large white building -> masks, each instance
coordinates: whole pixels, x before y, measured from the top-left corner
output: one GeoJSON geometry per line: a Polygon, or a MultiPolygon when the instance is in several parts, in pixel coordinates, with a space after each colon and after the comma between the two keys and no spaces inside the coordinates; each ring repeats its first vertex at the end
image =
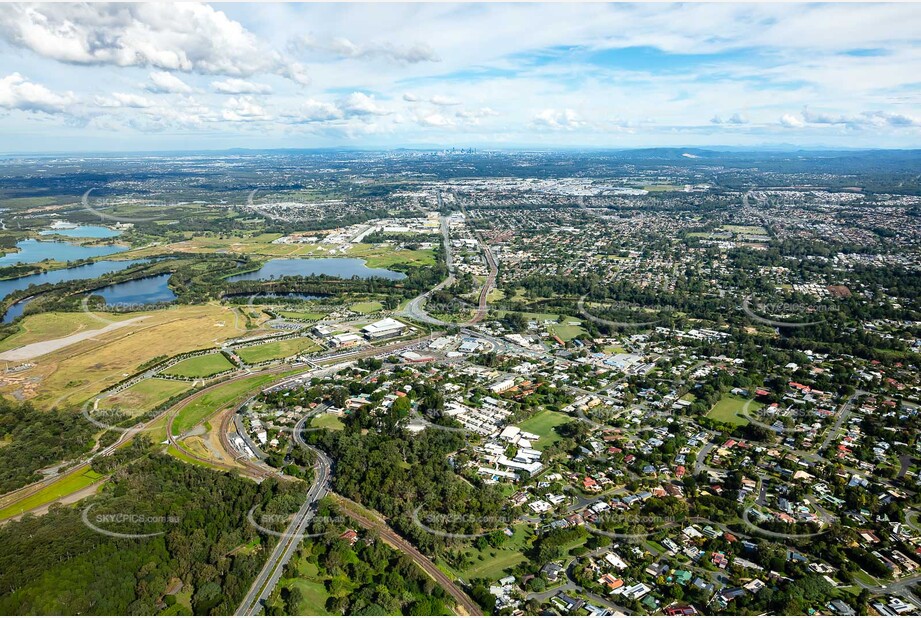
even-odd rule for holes
{"type": "Polygon", "coordinates": [[[369,339],[373,340],[387,338],[397,336],[401,334],[406,330],[407,326],[401,322],[392,318],[388,317],[368,325],[361,329],[363,334],[369,339]]]}

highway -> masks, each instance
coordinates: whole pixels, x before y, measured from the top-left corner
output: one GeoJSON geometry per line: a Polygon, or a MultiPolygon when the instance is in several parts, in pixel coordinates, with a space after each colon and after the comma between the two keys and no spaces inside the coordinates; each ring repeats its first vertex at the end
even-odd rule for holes
{"type": "Polygon", "coordinates": [[[425,292],[414,298],[407,304],[402,313],[406,316],[421,322],[436,325],[447,325],[447,323],[431,316],[424,310],[424,305],[430,295],[435,292],[453,284],[455,279],[454,275],[453,260],[451,251],[449,231],[446,217],[442,215],[440,218],[440,224],[447,268],[449,273],[447,278],[430,290],[425,292]]]}
{"type": "Polygon", "coordinates": [[[299,544],[315,510],[317,502],[326,496],[330,488],[329,484],[332,468],[332,461],[322,452],[304,442],[302,435],[305,423],[312,415],[306,415],[298,422],[294,430],[295,441],[313,452],[316,457],[314,482],[308,491],[305,501],[273,549],[260,572],[255,579],[249,591],[236,611],[234,615],[258,615],[283,574],[286,566],[295,552],[299,544]]]}
{"type": "MultiPolygon", "coordinates": [[[[454,282],[453,266],[453,259],[451,254],[449,234],[446,217],[441,216],[441,226],[449,275],[446,279],[430,290],[412,299],[403,310],[402,315],[429,324],[443,326],[450,324],[429,315],[424,308],[424,304],[431,293],[450,285],[454,282]]],[[[471,227],[477,242],[485,257],[489,270],[486,280],[480,291],[477,310],[473,317],[469,321],[456,324],[462,327],[477,324],[486,317],[488,310],[488,295],[495,288],[498,274],[498,264],[492,251],[480,232],[471,227]]],[[[469,223],[469,218],[463,205],[458,200],[458,205],[469,223]]]]}
{"type": "Polygon", "coordinates": [[[488,265],[489,271],[486,281],[481,289],[477,311],[473,318],[463,326],[472,325],[478,323],[485,318],[488,308],[487,298],[489,294],[495,286],[498,273],[498,265],[491,249],[484,239],[481,233],[470,224],[470,220],[466,209],[460,201],[457,202],[464,215],[467,222],[483,252],[488,265]]]}

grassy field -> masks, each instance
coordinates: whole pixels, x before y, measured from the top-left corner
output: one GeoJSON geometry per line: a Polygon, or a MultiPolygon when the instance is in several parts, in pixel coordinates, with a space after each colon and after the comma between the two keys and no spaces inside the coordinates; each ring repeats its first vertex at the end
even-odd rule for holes
{"type": "Polygon", "coordinates": [[[505,545],[499,549],[488,548],[482,552],[471,547],[470,550],[472,562],[463,570],[458,573],[464,580],[469,581],[474,578],[486,578],[492,581],[505,576],[513,567],[526,560],[524,553],[529,547],[529,540],[533,533],[531,527],[525,523],[513,527],[514,535],[506,541],[505,545]]]}
{"type": "Polygon", "coordinates": [[[191,378],[202,378],[211,376],[234,368],[234,366],[222,353],[215,353],[187,359],[180,362],[165,370],[163,374],[191,378]]]}
{"type": "MultiPolygon", "coordinates": [[[[711,408],[706,417],[725,423],[742,426],[746,425],[750,422],[739,415],[743,408],[747,400],[743,398],[733,395],[726,395],[711,408]]],[[[748,411],[751,413],[756,411],[762,407],[762,405],[753,401],[748,411]]]]}
{"type": "Polygon", "coordinates": [[[49,408],[55,405],[77,405],[135,372],[145,363],[153,359],[214,346],[217,342],[246,333],[245,323],[236,316],[231,308],[210,304],[198,306],[180,306],[169,309],[129,314],[133,317],[144,316],[142,320],[58,350],[37,359],[35,366],[16,375],[26,381],[26,388],[15,385],[7,386],[4,390],[8,392],[22,387],[25,397],[41,408],[49,408]]]}
{"type": "Polygon", "coordinates": [[[144,412],[155,409],[171,398],[188,390],[191,384],[185,382],[155,378],[147,378],[122,391],[104,399],[100,403],[101,407],[116,406],[127,413],[138,412],[144,412]]]}
{"type": "Polygon", "coordinates": [[[536,434],[542,436],[533,446],[539,449],[554,443],[561,439],[561,436],[553,429],[572,420],[572,418],[564,414],[555,411],[545,410],[533,416],[519,425],[522,431],[536,434]]]}
{"type": "Polygon", "coordinates": [[[648,185],[643,187],[644,190],[651,192],[665,192],[684,191],[684,185],[658,184],[660,185],[648,185]]]}
{"type": "Polygon", "coordinates": [[[242,360],[249,364],[253,364],[278,359],[286,358],[297,354],[315,351],[321,348],[309,338],[295,338],[242,348],[235,350],[242,360]]]}
{"type": "Polygon", "coordinates": [[[369,301],[365,302],[353,303],[349,308],[356,313],[375,313],[381,311],[383,307],[382,303],[375,301],[369,301]]]}
{"type": "Polygon", "coordinates": [[[580,325],[558,324],[548,326],[548,331],[551,335],[555,335],[564,341],[570,341],[579,337],[585,334],[584,330],[580,325]]]}
{"type": "Polygon", "coordinates": [[[767,235],[769,234],[768,230],[761,226],[726,225],[722,228],[735,234],[748,235],[767,235]]]}
{"type": "Polygon", "coordinates": [[[242,402],[250,393],[255,391],[264,385],[281,378],[284,374],[270,374],[253,376],[233,381],[212,390],[198,397],[178,414],[174,420],[172,430],[178,435],[194,427],[214,414],[226,408],[242,402]]]}
{"type": "Polygon", "coordinates": [[[430,250],[395,250],[391,247],[361,243],[354,245],[344,253],[329,254],[330,245],[314,244],[272,244],[281,234],[266,233],[249,236],[220,237],[216,236],[201,236],[175,243],[125,252],[123,259],[133,259],[173,252],[206,253],[229,251],[264,258],[287,257],[355,257],[364,259],[370,268],[384,268],[400,264],[423,266],[431,266],[435,264],[434,252],[430,250]]]}
{"type": "Polygon", "coordinates": [[[283,317],[290,319],[300,320],[315,321],[322,319],[328,314],[324,313],[320,313],[305,311],[278,311],[278,314],[283,317]]]}
{"type": "MultiPolygon", "coordinates": [[[[69,313],[61,312],[50,312],[28,316],[22,319],[17,325],[17,332],[0,341],[0,352],[17,348],[33,343],[66,337],[84,331],[91,331],[104,327],[106,322],[84,312],[69,313]]],[[[95,314],[105,319],[117,322],[125,320],[135,316],[120,314],[101,313],[95,314]]]]}
{"type": "Polygon", "coordinates": [[[313,418],[309,426],[316,428],[336,430],[341,430],[345,428],[345,426],[342,421],[337,415],[331,414],[323,414],[313,418]]]}
{"type": "Polygon", "coordinates": [[[0,520],[8,518],[52,502],[89,486],[98,481],[103,476],[87,468],[80,468],[71,473],[66,475],[38,492],[20,501],[14,503],[0,510],[0,520]]]}
{"type": "Polygon", "coordinates": [[[329,596],[324,583],[326,578],[319,576],[317,565],[302,559],[295,562],[297,577],[281,580],[281,586],[289,590],[297,587],[302,592],[303,600],[297,609],[297,615],[305,616],[310,615],[331,615],[326,610],[325,605],[329,596]]]}
{"type": "Polygon", "coordinates": [[[430,266],[435,266],[434,252],[430,250],[395,250],[391,247],[367,244],[355,244],[343,255],[365,259],[368,268],[387,268],[395,265],[430,266]]]}

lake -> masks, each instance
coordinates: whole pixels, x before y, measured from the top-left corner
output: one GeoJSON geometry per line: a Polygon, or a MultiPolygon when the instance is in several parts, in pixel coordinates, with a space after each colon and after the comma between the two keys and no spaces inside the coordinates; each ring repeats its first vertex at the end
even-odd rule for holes
{"type": "Polygon", "coordinates": [[[382,268],[371,268],[366,265],[365,261],[357,258],[281,258],[267,261],[259,270],[244,274],[233,276],[227,279],[229,282],[253,280],[264,280],[277,279],[288,276],[307,276],[324,275],[344,279],[348,279],[353,277],[366,278],[378,277],[393,280],[401,280],[407,276],[402,273],[382,268]]]}
{"type": "Polygon", "coordinates": [[[103,238],[111,238],[121,235],[120,231],[102,226],[83,225],[72,228],[52,229],[41,231],[39,235],[58,235],[67,237],[82,238],[92,238],[96,239],[103,238]]]}
{"type": "Polygon", "coordinates": [[[45,272],[7,280],[0,281],[0,298],[4,298],[13,292],[26,289],[31,285],[53,284],[82,279],[93,279],[103,275],[123,270],[137,264],[146,262],[147,260],[108,261],[104,260],[90,264],[45,272]]]}
{"type": "Polygon", "coordinates": [[[28,264],[40,262],[47,259],[65,262],[80,260],[110,255],[121,252],[126,251],[129,247],[116,245],[82,246],[66,242],[56,241],[41,241],[33,239],[28,239],[17,243],[18,252],[9,253],[0,258],[0,268],[17,264],[28,264]]]}
{"type": "Polygon", "coordinates": [[[92,295],[99,295],[103,297],[107,305],[119,305],[123,306],[134,305],[145,305],[171,302],[177,298],[173,291],[169,288],[168,283],[171,273],[161,274],[115,284],[91,291],[92,295]]]}
{"type": "Polygon", "coordinates": [[[1,322],[5,324],[11,322],[22,315],[27,304],[33,300],[31,297],[23,299],[10,306],[10,307],[4,315],[1,322]]]}

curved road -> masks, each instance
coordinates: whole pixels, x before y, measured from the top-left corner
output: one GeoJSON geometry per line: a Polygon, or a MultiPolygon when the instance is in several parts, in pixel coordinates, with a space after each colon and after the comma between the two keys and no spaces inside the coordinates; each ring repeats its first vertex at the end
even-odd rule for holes
{"type": "Polygon", "coordinates": [[[329,490],[329,482],[333,462],[322,452],[304,442],[302,435],[304,424],[311,416],[307,415],[299,420],[294,430],[295,441],[313,452],[316,457],[314,482],[309,490],[305,501],[272,551],[237,610],[234,615],[258,615],[263,609],[265,603],[278,583],[288,563],[299,545],[314,512],[317,502],[326,496],[329,490]]]}

